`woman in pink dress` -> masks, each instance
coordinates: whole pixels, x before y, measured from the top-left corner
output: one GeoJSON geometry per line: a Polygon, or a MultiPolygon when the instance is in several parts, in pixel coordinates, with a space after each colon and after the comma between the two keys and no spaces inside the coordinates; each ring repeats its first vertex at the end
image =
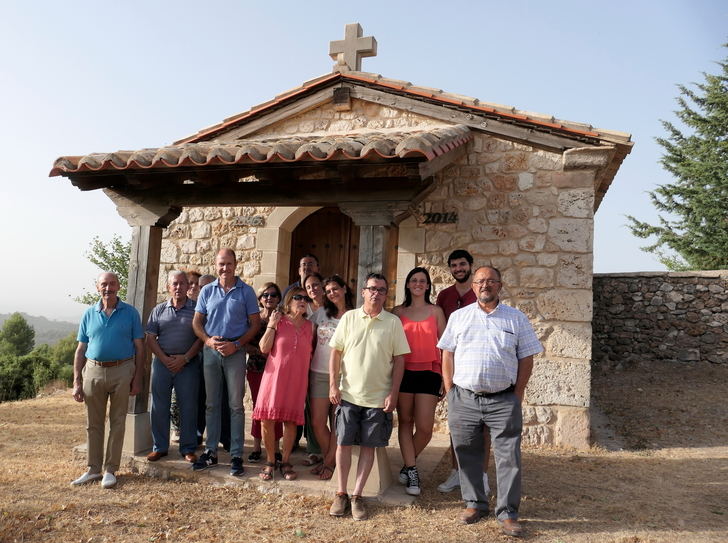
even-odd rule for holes
{"type": "Polygon", "coordinates": [[[420,495],[419,474],[416,465],[416,458],[430,441],[433,429],[435,408],[443,393],[440,351],[436,347],[438,340],[445,328],[446,320],[442,309],[430,301],[431,283],[429,274],[425,268],[417,267],[410,271],[405,282],[405,299],[403,304],[395,307],[392,312],[400,318],[411,350],[410,354],[405,355],[405,371],[400,387],[397,409],[398,417],[398,437],[404,465],[399,475],[400,482],[407,485],[405,491],[411,495],[420,495]]]}
{"type": "Polygon", "coordinates": [[[313,323],[306,318],[307,303],[310,301],[303,288],[295,287],[288,291],[283,302],[283,312],[272,311],[264,334],[260,342],[260,349],[263,354],[269,354],[265,367],[256,406],[253,413],[253,418],[261,421],[264,445],[266,452],[267,461],[259,477],[264,480],[272,479],[275,466],[275,421],[283,422],[283,435],[282,460],[280,464],[280,472],[286,480],[292,480],[298,477],[289,461],[296,435],[296,426],[304,424],[304,408],[313,343],[313,323]]]}

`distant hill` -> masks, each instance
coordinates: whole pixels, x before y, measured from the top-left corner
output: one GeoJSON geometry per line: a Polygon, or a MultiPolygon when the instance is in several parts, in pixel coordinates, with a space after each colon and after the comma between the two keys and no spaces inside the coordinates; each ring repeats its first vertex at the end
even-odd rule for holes
{"type": "MultiPolygon", "coordinates": [[[[75,334],[78,330],[78,323],[63,321],[52,320],[39,316],[32,316],[21,312],[22,317],[35,329],[35,347],[44,343],[52,345],[58,341],[71,333],[75,334]]],[[[12,314],[6,314],[0,313],[0,327],[12,314]]]]}

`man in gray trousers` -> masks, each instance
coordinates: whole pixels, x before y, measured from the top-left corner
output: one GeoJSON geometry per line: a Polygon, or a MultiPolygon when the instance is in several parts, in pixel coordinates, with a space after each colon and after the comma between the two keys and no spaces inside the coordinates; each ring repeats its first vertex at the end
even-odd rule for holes
{"type": "Polygon", "coordinates": [[[483,438],[486,427],[490,433],[496,462],[497,494],[496,514],[504,534],[512,536],[522,536],[522,526],[517,522],[521,493],[521,458],[520,451],[522,424],[521,404],[533,365],[533,356],[543,349],[527,317],[518,310],[499,302],[499,293],[502,287],[500,271],[491,267],[480,267],[475,271],[472,287],[478,301],[453,313],[438,344],[443,353],[443,379],[448,401],[448,420],[454,449],[460,468],[461,491],[466,508],[460,519],[465,524],[474,523],[488,514],[488,499],[483,483],[482,468],[484,455],[483,438]]]}

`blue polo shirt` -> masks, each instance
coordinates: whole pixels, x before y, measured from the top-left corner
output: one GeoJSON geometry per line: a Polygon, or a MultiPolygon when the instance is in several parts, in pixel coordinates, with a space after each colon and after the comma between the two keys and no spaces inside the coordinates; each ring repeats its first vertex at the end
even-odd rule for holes
{"type": "Polygon", "coordinates": [[[192,327],[194,314],[195,302],[188,298],[185,303],[178,311],[173,305],[171,300],[159,304],[151,311],[145,331],[156,338],[163,352],[169,355],[186,353],[190,349],[197,339],[192,327]]]}
{"type": "Polygon", "coordinates": [[[117,305],[109,317],[104,313],[101,301],[88,308],[81,319],[77,340],[88,345],[86,353],[87,358],[103,362],[108,361],[120,360],[134,357],[135,351],[133,340],[143,338],[144,334],[139,313],[133,306],[118,299],[117,305]]]}
{"type": "Polygon", "coordinates": [[[257,297],[254,290],[237,276],[234,286],[226,293],[218,279],[203,287],[199,295],[195,311],[206,316],[205,332],[210,336],[219,336],[227,338],[237,338],[245,334],[249,328],[248,315],[260,313],[257,297]]]}

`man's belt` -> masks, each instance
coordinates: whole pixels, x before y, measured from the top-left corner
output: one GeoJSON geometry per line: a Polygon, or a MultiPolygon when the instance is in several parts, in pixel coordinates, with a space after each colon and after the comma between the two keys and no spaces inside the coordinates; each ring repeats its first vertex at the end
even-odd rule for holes
{"type": "Polygon", "coordinates": [[[129,358],[124,359],[109,361],[99,361],[91,359],[87,359],[87,363],[91,363],[93,365],[101,367],[110,367],[119,366],[129,361],[134,360],[134,356],[129,358]]]}
{"type": "Polygon", "coordinates": [[[474,395],[480,397],[492,397],[503,394],[513,392],[515,391],[515,385],[512,385],[507,388],[500,391],[495,392],[491,393],[483,392],[473,392],[474,395]]]}
{"type": "Polygon", "coordinates": [[[238,340],[238,339],[243,336],[237,336],[239,337],[231,338],[221,337],[222,341],[230,342],[234,342],[238,340]]]}

